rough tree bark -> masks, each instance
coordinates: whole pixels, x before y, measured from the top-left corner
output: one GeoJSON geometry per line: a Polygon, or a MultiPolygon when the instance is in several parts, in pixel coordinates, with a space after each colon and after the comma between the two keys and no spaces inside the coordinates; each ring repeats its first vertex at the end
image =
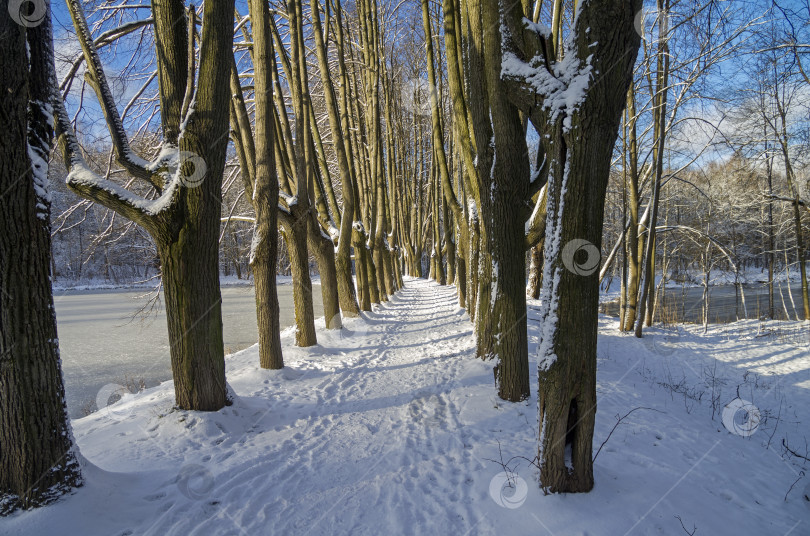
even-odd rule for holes
{"type": "MultiPolygon", "coordinates": [[[[483,264],[489,263],[492,300],[489,304],[489,311],[479,311],[478,317],[491,316],[490,325],[491,332],[486,341],[487,350],[497,361],[494,371],[499,395],[504,400],[519,401],[529,397],[529,377],[525,282],[525,223],[530,213],[526,201],[529,196],[529,162],[524,130],[518,108],[509,100],[502,78],[502,32],[499,27],[501,12],[496,2],[484,2],[482,12],[484,28],[485,71],[493,133],[494,152],[489,181],[488,195],[481,195],[481,210],[487,231],[489,258],[482,254],[483,264]]],[[[479,304],[485,303],[479,294],[479,304]]]]}
{"type": "Polygon", "coordinates": [[[534,299],[538,299],[540,294],[542,279],[543,253],[543,241],[537,245],[530,249],[530,262],[528,282],[526,291],[527,297],[534,299]]]}
{"type": "Polygon", "coordinates": [[[256,222],[250,260],[254,275],[259,341],[260,367],[271,369],[283,368],[283,359],[280,338],[279,306],[276,282],[276,270],[278,251],[277,212],[279,188],[274,154],[275,132],[273,116],[271,61],[275,54],[269,24],[270,13],[266,2],[262,0],[250,0],[249,7],[252,27],[255,107],[255,174],[250,195],[256,214],[256,222]]]}
{"type": "Polygon", "coordinates": [[[563,58],[548,53],[561,31],[561,26],[549,33],[525,24],[521,10],[504,8],[511,39],[506,42],[513,54],[503,76],[514,82],[509,94],[529,117],[544,141],[546,155],[551,161],[548,185],[548,205],[541,298],[543,302],[543,328],[538,352],[539,400],[539,436],[538,455],[541,487],[552,492],[585,492],[593,487],[592,441],[596,403],[596,353],[599,287],[597,262],[601,246],[604,205],[612,153],[640,39],[634,28],[634,17],[641,7],[641,0],[581,0],[570,37],[566,41],[563,58]]]}
{"type": "Polygon", "coordinates": [[[52,140],[50,97],[55,88],[51,72],[53,62],[50,6],[46,3],[46,14],[42,23],[28,29],[5,14],[0,18],[0,71],[3,75],[0,109],[4,131],[0,141],[0,246],[0,517],[18,508],[29,508],[47,504],[72,488],[83,484],[67,414],[50,277],[50,201],[47,195],[48,161],[52,140]]]}

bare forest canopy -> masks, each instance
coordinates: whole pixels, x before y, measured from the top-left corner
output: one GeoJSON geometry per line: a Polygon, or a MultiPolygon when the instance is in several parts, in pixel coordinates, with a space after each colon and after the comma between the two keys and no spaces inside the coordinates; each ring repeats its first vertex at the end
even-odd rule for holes
{"type": "MultiPolygon", "coordinates": [[[[804,2],[711,2],[681,1],[670,4],[670,98],[665,137],[665,176],[659,209],[666,232],[657,251],[658,270],[699,283],[707,267],[733,273],[751,268],[766,272],[771,263],[776,273],[798,272],[795,233],[790,232],[793,217],[782,149],[783,141],[793,165],[799,196],[807,197],[807,83],[804,65],[808,12],[804,2]],[[704,252],[711,236],[733,253],[733,261],[716,246],[704,252]],[[781,127],[780,107],[785,111],[785,130],[781,127]]],[[[406,208],[416,216],[410,238],[421,271],[429,271],[434,248],[433,217],[439,218],[439,247],[446,251],[443,206],[433,211],[433,154],[430,148],[430,96],[436,95],[444,121],[452,125],[441,7],[436,1],[428,4],[437,63],[435,87],[428,80],[420,2],[394,2],[380,5],[382,52],[393,116],[391,125],[381,116],[381,128],[395,138],[395,157],[407,160],[394,173],[403,173],[411,202],[406,208]]],[[[156,248],[145,231],[110,210],[78,199],[64,187],[65,172],[57,153],[49,176],[54,199],[53,268],[58,281],[68,283],[89,279],[120,283],[149,279],[160,271],[156,248]]],[[[133,147],[149,158],[160,150],[158,93],[153,28],[147,21],[152,13],[142,2],[107,2],[85,3],[87,17],[133,147]]],[[[643,213],[652,195],[650,176],[656,133],[652,127],[655,98],[657,6],[649,2],[636,19],[636,28],[645,33],[634,76],[635,115],[624,118],[613,160],[606,207],[602,259],[608,259],[626,225],[631,199],[628,178],[632,126],[636,129],[637,202],[643,213]]],[[[56,58],[58,78],[88,161],[98,173],[114,177],[123,171],[110,156],[112,148],[102,114],[83,75],[85,71],[81,48],[64,7],[56,2],[56,58]]],[[[223,221],[220,239],[220,269],[223,275],[249,279],[251,270],[248,262],[252,237],[252,207],[242,192],[238,154],[231,146],[223,190],[223,221]]],[[[309,70],[312,100],[325,154],[320,155],[333,178],[338,175],[338,162],[331,143],[323,86],[315,69],[309,70]]],[[[239,27],[234,48],[242,86],[250,99],[252,85],[248,43],[239,27]]],[[[536,2],[539,19],[551,25],[554,1],[536,2]]],[[[282,239],[277,273],[290,276],[290,262],[282,239]]],[[[324,30],[331,62],[336,64],[336,31],[324,30]]],[[[573,6],[563,1],[563,32],[569,32],[573,6]]],[[[312,40],[311,6],[303,5],[306,38],[312,40]]],[[[607,277],[619,280],[622,254],[617,255],[607,277]]],[[[527,136],[529,153],[536,155],[537,134],[530,127],[527,136]]],[[[361,52],[357,40],[347,55],[350,70],[361,52]]],[[[356,4],[344,3],[347,21],[356,24],[356,4]]],[[[336,183],[333,191],[338,207],[343,205],[342,188],[336,183]]],[[[446,128],[444,143],[452,153],[455,138],[446,128]]],[[[237,12],[245,18],[248,8],[237,5],[237,12]]],[[[353,98],[365,100],[362,86],[353,98]]],[[[279,3],[273,7],[282,14],[286,5],[279,3]]],[[[319,6],[323,19],[330,5],[319,6]]],[[[310,62],[316,64],[315,52],[310,50],[310,62]]],[[[317,274],[317,264],[311,259],[311,269],[317,274]]],[[[283,35],[285,20],[277,21],[283,35]]],[[[329,76],[337,76],[335,64],[329,76]]]]}

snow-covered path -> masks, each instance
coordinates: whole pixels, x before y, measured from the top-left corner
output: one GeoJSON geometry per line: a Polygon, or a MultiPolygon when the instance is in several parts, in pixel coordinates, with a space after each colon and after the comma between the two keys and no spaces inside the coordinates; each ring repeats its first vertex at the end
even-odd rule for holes
{"type": "MultiPolygon", "coordinates": [[[[441,520],[446,514],[443,505],[449,497],[470,504],[461,475],[471,473],[463,468],[476,463],[469,453],[459,458],[451,443],[465,440],[456,405],[449,395],[463,377],[464,360],[458,358],[472,350],[470,323],[454,310],[452,290],[417,282],[397,295],[390,303],[380,308],[367,323],[355,322],[357,331],[343,338],[321,334],[323,346],[330,349],[324,358],[324,348],[310,350],[293,349],[292,365],[281,375],[283,382],[271,382],[254,397],[274,400],[266,414],[259,416],[256,426],[273,432],[248,438],[243,444],[245,459],[231,466],[223,477],[215,477],[217,491],[228,504],[243,504],[241,512],[229,512],[235,523],[249,534],[258,533],[272,519],[273,530],[281,534],[391,534],[411,526],[427,526],[428,520],[441,520]],[[273,497],[254,491],[270,487],[273,497]]],[[[156,532],[192,533],[195,526],[203,533],[219,512],[203,511],[182,520],[171,519],[156,532]]],[[[449,530],[464,526],[463,518],[438,522],[449,530]]],[[[230,382],[239,393],[239,379],[230,382]]]]}
{"type": "MultiPolygon", "coordinates": [[[[701,534],[806,534],[810,509],[800,495],[808,482],[801,479],[787,502],[782,497],[800,473],[773,450],[762,448],[774,425],[763,423],[763,430],[746,439],[729,433],[685,381],[678,384],[685,395],[663,386],[686,368],[702,370],[696,359],[726,360],[715,373],[729,382],[722,404],[733,398],[735,362],[778,353],[791,358],[782,383],[778,367],[767,382],[781,383],[783,420],[776,437],[789,433],[794,446],[806,432],[810,359],[806,353],[788,354],[789,348],[745,340],[739,348],[717,336],[703,340],[683,331],[677,352],[658,342],[655,329],[644,342],[617,334],[613,320],[601,318],[600,329],[596,447],[608,436],[618,416],[644,406],[617,429],[595,463],[596,488],[589,494],[544,496],[536,483],[536,471],[522,459],[508,463],[517,476],[517,488],[502,490],[501,466],[491,460],[536,454],[536,377],[532,377],[532,399],[515,405],[497,400],[491,365],[474,358],[474,340],[468,316],[458,308],[454,288],[412,279],[392,300],[361,319],[349,319],[341,332],[328,332],[318,320],[319,345],[305,349],[293,347],[293,331],[282,333],[286,367],[278,372],[259,369],[256,346],[227,357],[227,379],[234,393],[234,404],[212,414],[174,410],[171,381],[132,396],[72,424],[85,464],[86,486],[53,506],[0,520],[0,534],[175,535],[214,535],[563,534],[683,534],[678,515],[690,531],[696,526],[701,534]]],[[[539,327],[535,303],[529,305],[529,336],[532,371],[539,327]]]]}

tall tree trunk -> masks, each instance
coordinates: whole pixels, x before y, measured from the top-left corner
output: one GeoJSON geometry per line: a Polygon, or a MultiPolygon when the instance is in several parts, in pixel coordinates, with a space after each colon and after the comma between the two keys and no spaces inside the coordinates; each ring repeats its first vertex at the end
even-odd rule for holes
{"type": "Polygon", "coordinates": [[[784,161],[786,177],[791,195],[794,199],[793,207],[797,254],[800,271],[803,307],[803,319],[806,320],[810,319],[810,295],[808,291],[808,285],[806,267],[806,256],[801,219],[800,202],[799,192],[795,182],[795,176],[792,164],[791,164],[789,151],[787,143],[788,135],[786,126],[787,122],[787,113],[785,109],[781,104],[777,103],[778,104],[781,123],[780,143],[782,150],[782,156],[784,161]]]}
{"type": "MultiPolygon", "coordinates": [[[[183,120],[185,127],[179,140],[179,165],[169,185],[165,185],[163,176],[152,172],[132,157],[123,127],[78,0],[69,0],[68,5],[84,54],[90,80],[99,98],[120,163],[135,177],[149,182],[162,191],[162,202],[156,206],[95,175],[84,160],[62,100],[55,101],[57,134],[69,171],[67,182],[70,189],[80,195],[110,208],[145,228],[155,240],[162,264],[172,367],[177,405],[183,409],[216,411],[226,404],[219,277],[218,244],[220,225],[222,176],[228,139],[229,85],[234,6],[232,0],[205,4],[200,47],[200,69],[194,106],[183,120]]],[[[172,23],[162,10],[176,8],[177,0],[154,4],[155,37],[164,47],[173,46],[180,40],[178,33],[185,35],[186,26],[172,23]]],[[[164,62],[158,55],[158,69],[167,69],[173,82],[184,86],[188,73],[179,63],[164,62]]],[[[181,107],[183,103],[173,98],[160,101],[162,106],[181,107]]],[[[161,110],[168,118],[175,117],[173,111],[161,110]]]]}
{"type": "Polygon", "coordinates": [[[627,97],[628,135],[629,139],[628,146],[629,153],[628,157],[630,166],[628,176],[630,180],[629,185],[629,227],[627,231],[627,240],[628,280],[624,313],[622,319],[622,331],[631,331],[635,323],[638,301],[641,274],[640,265],[643,248],[643,241],[639,236],[639,183],[635,101],[634,96],[634,87],[631,81],[627,97]]]}
{"type": "Polygon", "coordinates": [[[26,509],[48,503],[74,487],[83,484],[67,414],[50,277],[50,202],[47,192],[48,161],[52,140],[51,119],[47,105],[51,97],[52,44],[50,5],[45,3],[46,13],[42,23],[32,28],[23,27],[6,14],[0,18],[0,70],[3,74],[3,98],[0,103],[4,131],[0,144],[0,234],[0,517],[20,507],[26,509]]]}
{"type": "Polygon", "coordinates": [[[441,229],[441,222],[440,218],[442,210],[439,179],[438,160],[436,152],[434,149],[434,166],[432,176],[432,180],[431,193],[433,201],[432,221],[433,241],[433,251],[431,256],[433,264],[433,278],[439,285],[446,285],[446,276],[443,259],[441,229]]]}
{"type": "Polygon", "coordinates": [[[487,187],[480,188],[489,194],[481,196],[482,236],[487,251],[481,253],[477,324],[480,356],[497,359],[494,371],[499,397],[511,401],[519,401],[529,397],[529,374],[526,318],[525,270],[525,222],[529,215],[525,201],[528,197],[529,163],[524,131],[518,108],[510,101],[502,85],[501,74],[501,32],[497,30],[501,16],[497,4],[482,4],[482,20],[484,27],[485,72],[494,142],[494,155],[487,187]]]}
{"type": "Polygon", "coordinates": [[[184,188],[184,209],[170,212],[155,238],[161,259],[175,390],[177,406],[184,409],[215,411],[225,406],[226,398],[219,276],[218,243],[220,226],[222,177],[229,132],[229,85],[232,37],[233,1],[224,0],[221,4],[205,5],[200,48],[200,70],[195,109],[187,118],[185,130],[180,140],[180,150],[203,157],[207,166],[207,173],[199,186],[184,188]]]}
{"type": "Polygon", "coordinates": [[[276,269],[278,253],[278,231],[277,210],[279,189],[274,151],[276,133],[274,127],[272,95],[272,78],[270,70],[276,67],[271,59],[275,57],[269,23],[269,10],[264,0],[250,0],[249,5],[252,27],[255,100],[255,156],[256,160],[253,190],[248,192],[256,213],[254,245],[251,252],[251,265],[253,270],[259,339],[259,358],[261,368],[278,369],[284,367],[280,338],[279,308],[276,278],[276,269]]]}
{"type": "MultiPolygon", "coordinates": [[[[356,201],[352,184],[355,180],[345,137],[349,131],[348,120],[347,87],[341,82],[339,104],[335,94],[321,25],[318,0],[310,0],[316,50],[333,140],[333,147],[337,156],[343,195],[343,212],[339,219],[340,231],[336,252],[335,265],[340,306],[344,315],[351,317],[359,317],[360,311],[351,271],[351,244],[352,230],[355,214],[356,201]]],[[[345,65],[342,34],[341,8],[339,4],[336,8],[337,13],[339,73],[342,82],[345,77],[345,65]]]]}
{"type": "MultiPolygon", "coordinates": [[[[773,211],[773,201],[770,197],[773,195],[772,180],[772,172],[773,160],[769,156],[766,160],[768,193],[767,212],[766,260],[768,271],[768,306],[767,317],[772,320],[774,319],[774,279],[775,257],[775,247],[773,211]]],[[[768,147],[767,140],[765,150],[767,155],[768,147]]]]}
{"type": "Polygon", "coordinates": [[[294,159],[295,195],[289,202],[289,216],[282,218],[285,239],[291,264],[295,310],[296,330],[296,346],[307,347],[317,344],[314,322],[314,312],[307,242],[309,232],[311,201],[314,197],[313,175],[315,163],[311,136],[309,107],[311,103],[309,97],[305,45],[302,26],[303,20],[301,0],[286,0],[286,7],[290,29],[290,61],[289,74],[294,114],[295,136],[294,140],[288,138],[288,143],[294,147],[294,159]]]}
{"type": "Polygon", "coordinates": [[[591,82],[576,109],[566,108],[552,121],[542,115],[533,119],[535,125],[547,124],[546,153],[553,161],[548,186],[548,202],[543,281],[543,331],[538,353],[540,486],[551,492],[585,492],[593,488],[592,447],[596,405],[596,358],[599,292],[598,261],[601,248],[605,198],[612,154],[640,40],[633,23],[635,15],[641,7],[641,0],[594,0],[583,4],[576,19],[573,36],[564,53],[583,65],[587,57],[595,72],[601,73],[597,83],[591,82]]]}
{"type": "MultiPolygon", "coordinates": [[[[635,330],[635,336],[640,338],[642,334],[642,328],[644,321],[648,326],[652,324],[652,313],[655,290],[655,247],[657,218],[663,169],[663,160],[666,143],[666,117],[670,63],[668,40],[669,29],[667,16],[660,16],[659,21],[659,45],[657,65],[654,123],[655,142],[654,147],[654,177],[649,222],[647,226],[646,248],[644,258],[644,278],[635,330]]],[[[669,0],[658,0],[658,13],[667,13],[669,9],[669,0]]]]}

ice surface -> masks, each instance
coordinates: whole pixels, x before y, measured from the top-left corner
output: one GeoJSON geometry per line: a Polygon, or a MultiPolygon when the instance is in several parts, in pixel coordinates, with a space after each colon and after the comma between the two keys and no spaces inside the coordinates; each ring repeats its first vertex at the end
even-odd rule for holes
{"type": "MultiPolygon", "coordinates": [[[[147,290],[119,290],[96,289],[77,291],[55,291],[54,297],[69,414],[73,418],[84,417],[84,408],[94,401],[100,389],[107,384],[123,384],[125,379],[143,380],[151,387],[172,378],[165,311],[162,307],[159,314],[143,321],[139,319],[132,321],[131,316],[146,303],[147,290]]],[[[222,306],[224,345],[227,351],[235,351],[255,344],[258,339],[256,323],[255,298],[252,286],[222,287],[222,306]]],[[[291,326],[294,322],[291,285],[278,285],[281,327],[291,326]]],[[[323,314],[319,285],[313,296],[316,314],[323,314]]]]}

